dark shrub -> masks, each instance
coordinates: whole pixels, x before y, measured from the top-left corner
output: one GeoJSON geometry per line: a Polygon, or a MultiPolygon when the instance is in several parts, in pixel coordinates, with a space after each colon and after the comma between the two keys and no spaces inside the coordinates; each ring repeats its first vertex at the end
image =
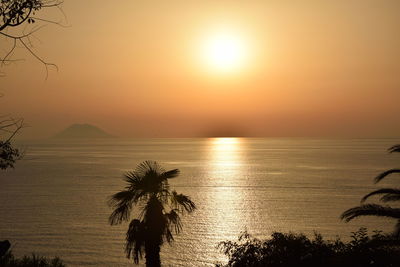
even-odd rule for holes
{"type": "Polygon", "coordinates": [[[333,266],[348,267],[358,267],[373,266],[377,267],[396,266],[400,266],[400,248],[398,240],[388,235],[383,235],[379,232],[375,232],[375,234],[369,237],[365,228],[361,228],[351,236],[351,241],[346,243],[338,239],[333,241],[325,240],[317,233],[312,240],[303,234],[285,233],[273,233],[270,239],[262,240],[254,238],[246,232],[241,235],[238,241],[227,241],[221,242],[218,246],[229,259],[226,265],[217,264],[217,266],[234,267],[240,266],[259,267],[295,267],[302,266],[315,267],[320,266],[329,267],[333,266]]]}
{"type": "Polygon", "coordinates": [[[7,252],[4,256],[0,258],[0,266],[3,267],[64,267],[66,266],[62,261],[60,258],[56,257],[52,259],[51,259],[33,254],[31,255],[33,256],[25,256],[19,259],[14,257],[12,253],[11,252],[7,252]]]}

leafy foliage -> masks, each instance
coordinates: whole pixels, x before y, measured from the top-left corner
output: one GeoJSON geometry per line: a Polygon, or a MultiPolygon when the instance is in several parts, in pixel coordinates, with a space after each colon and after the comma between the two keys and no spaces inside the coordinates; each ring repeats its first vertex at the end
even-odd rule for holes
{"type": "Polygon", "coordinates": [[[1,141],[0,139],[0,169],[2,169],[13,168],[15,163],[20,157],[21,156],[19,150],[13,147],[9,141],[1,141]]]}
{"type": "Polygon", "coordinates": [[[303,234],[285,233],[276,232],[272,234],[270,239],[262,240],[253,237],[246,232],[242,233],[237,241],[227,241],[221,242],[218,246],[221,250],[229,259],[226,265],[218,264],[215,266],[224,267],[236,267],[240,266],[255,267],[295,267],[299,266],[316,267],[322,266],[331,267],[335,266],[350,267],[378,266],[382,267],[391,266],[397,266],[400,261],[400,249],[398,240],[394,240],[389,236],[383,235],[379,232],[375,232],[373,236],[369,236],[365,227],[352,234],[350,242],[345,243],[339,239],[331,241],[324,240],[320,234],[316,234],[312,240],[303,234]]]}
{"type": "Polygon", "coordinates": [[[35,11],[39,10],[44,5],[46,1],[40,0],[0,0],[0,31],[8,27],[13,27],[18,26],[28,20],[28,23],[35,23],[34,19],[30,18],[30,14],[35,11]]]}

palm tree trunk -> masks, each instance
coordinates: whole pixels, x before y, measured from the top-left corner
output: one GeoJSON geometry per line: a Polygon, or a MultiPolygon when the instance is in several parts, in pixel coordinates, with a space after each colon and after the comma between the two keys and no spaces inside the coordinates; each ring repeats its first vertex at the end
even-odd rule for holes
{"type": "Polygon", "coordinates": [[[145,250],[146,266],[149,267],[161,267],[160,250],[160,244],[157,243],[159,242],[155,242],[147,241],[145,245],[145,250]]]}

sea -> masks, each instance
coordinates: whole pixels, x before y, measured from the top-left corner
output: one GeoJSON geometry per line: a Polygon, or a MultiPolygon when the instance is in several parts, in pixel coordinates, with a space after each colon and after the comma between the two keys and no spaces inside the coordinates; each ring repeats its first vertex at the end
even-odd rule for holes
{"type": "MultiPolygon", "coordinates": [[[[367,227],[371,234],[373,230],[391,231],[395,224],[394,220],[371,217],[363,217],[347,223],[340,220],[341,212],[360,204],[361,197],[373,190],[383,187],[396,187],[400,181],[396,175],[390,176],[377,185],[373,183],[374,177],[382,171],[400,166],[400,155],[388,153],[387,149],[400,141],[395,139],[317,139],[295,138],[184,138],[180,139],[133,139],[73,140],[64,141],[54,140],[20,142],[17,146],[24,151],[24,157],[18,161],[14,169],[0,171],[0,240],[8,239],[12,244],[12,252],[18,256],[36,254],[52,257],[60,256],[68,266],[133,266],[132,260],[126,258],[124,251],[125,238],[128,222],[114,227],[108,224],[108,218],[112,210],[107,204],[109,196],[125,188],[124,174],[135,169],[137,165],[146,160],[155,160],[167,170],[177,168],[181,171],[180,176],[170,180],[171,189],[190,196],[197,206],[196,211],[182,217],[183,228],[172,243],[163,245],[161,251],[162,266],[214,266],[218,262],[226,262],[226,258],[217,246],[221,241],[234,240],[245,231],[257,238],[269,238],[273,232],[301,232],[311,237],[317,232],[327,239],[349,240],[352,233],[361,227],[367,227]]],[[[370,202],[379,202],[373,197],[370,202]]]]}

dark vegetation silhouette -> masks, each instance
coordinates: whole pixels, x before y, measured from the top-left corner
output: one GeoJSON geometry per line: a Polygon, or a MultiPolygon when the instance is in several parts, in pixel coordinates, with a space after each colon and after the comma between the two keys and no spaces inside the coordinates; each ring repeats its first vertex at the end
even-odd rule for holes
{"type": "MultiPolygon", "coordinates": [[[[230,259],[226,265],[220,264],[215,265],[221,267],[237,267],[241,266],[256,267],[290,267],[304,266],[313,267],[322,266],[331,267],[335,266],[350,267],[379,266],[379,267],[400,266],[400,209],[376,204],[363,204],[345,211],[340,217],[347,222],[360,216],[379,216],[397,219],[396,227],[394,233],[384,234],[380,231],[375,231],[373,235],[369,236],[365,227],[353,233],[349,242],[343,242],[339,238],[333,241],[325,240],[317,233],[313,240],[302,234],[274,232],[269,239],[261,240],[253,237],[246,232],[241,235],[237,241],[224,241],[217,246],[230,259]]],[[[361,200],[362,204],[371,197],[377,195],[381,196],[380,200],[385,203],[400,200],[400,188],[382,188],[365,195],[361,200]]],[[[400,169],[390,169],[378,175],[375,179],[375,184],[389,175],[400,173],[400,169]]],[[[390,153],[400,152],[400,145],[396,145],[388,149],[390,153]]]]}
{"type": "Polygon", "coordinates": [[[215,264],[219,267],[297,267],[301,266],[308,267],[362,267],[371,266],[380,267],[399,266],[400,260],[400,253],[399,246],[387,246],[388,242],[393,242],[391,236],[384,235],[380,232],[376,232],[371,236],[368,235],[366,228],[361,228],[357,232],[353,232],[349,242],[344,242],[339,239],[333,240],[324,240],[320,234],[315,234],[314,239],[309,238],[303,234],[287,233],[281,233],[277,232],[273,233],[269,239],[261,240],[253,237],[246,232],[241,235],[237,241],[227,241],[221,242],[218,246],[220,249],[229,259],[227,264],[215,264]]]}
{"type": "Polygon", "coordinates": [[[19,259],[14,257],[14,256],[10,250],[11,243],[7,240],[0,242],[0,266],[3,267],[65,267],[64,263],[57,257],[50,259],[32,254],[32,256],[25,256],[19,259]]]}
{"type": "Polygon", "coordinates": [[[20,153],[18,149],[12,146],[10,141],[4,141],[0,140],[0,169],[4,170],[8,168],[14,168],[14,165],[16,161],[20,158],[20,153]]]}
{"type": "Polygon", "coordinates": [[[4,170],[10,168],[14,168],[14,165],[18,159],[20,159],[22,155],[21,151],[12,145],[12,140],[24,125],[23,121],[22,119],[6,118],[0,121],[0,170],[4,170]]]}
{"type": "MultiPolygon", "coordinates": [[[[346,210],[340,217],[347,222],[351,221],[355,218],[362,216],[372,216],[387,217],[395,219],[397,221],[393,235],[394,234],[397,238],[400,238],[400,208],[394,208],[387,205],[384,206],[379,204],[362,204],[362,205],[346,210]]],[[[369,198],[377,195],[381,196],[380,199],[383,203],[396,201],[400,201],[400,188],[383,188],[373,191],[366,195],[361,199],[361,203],[363,203],[369,198]]],[[[389,175],[394,174],[400,174],[400,169],[390,169],[379,174],[375,179],[376,184],[389,175]]],[[[391,153],[396,152],[400,152],[400,145],[396,145],[387,150],[391,153]]]]}
{"type": "Polygon", "coordinates": [[[11,247],[11,243],[7,240],[3,241],[0,241],[0,258],[4,256],[10,248],[11,247]]]}
{"type": "Polygon", "coordinates": [[[177,177],[180,173],[178,169],[166,171],[155,161],[146,161],[138,165],[134,171],[126,173],[124,179],[127,183],[125,189],[115,194],[110,197],[109,204],[114,210],[109,218],[109,224],[115,225],[129,220],[132,210],[136,207],[139,212],[139,217],[130,222],[126,236],[126,242],[125,251],[128,258],[133,258],[134,263],[138,264],[144,252],[146,260],[146,266],[156,267],[161,266],[160,253],[160,249],[165,241],[169,243],[173,241],[173,233],[177,234],[181,231],[182,227],[180,215],[194,211],[196,207],[188,196],[170,190],[168,180],[177,177]]]}
{"type": "Polygon", "coordinates": [[[66,266],[60,258],[56,257],[51,259],[33,254],[30,256],[24,256],[21,258],[15,258],[13,254],[9,251],[7,254],[2,257],[0,257],[0,266],[3,267],[64,267],[66,266]]]}

